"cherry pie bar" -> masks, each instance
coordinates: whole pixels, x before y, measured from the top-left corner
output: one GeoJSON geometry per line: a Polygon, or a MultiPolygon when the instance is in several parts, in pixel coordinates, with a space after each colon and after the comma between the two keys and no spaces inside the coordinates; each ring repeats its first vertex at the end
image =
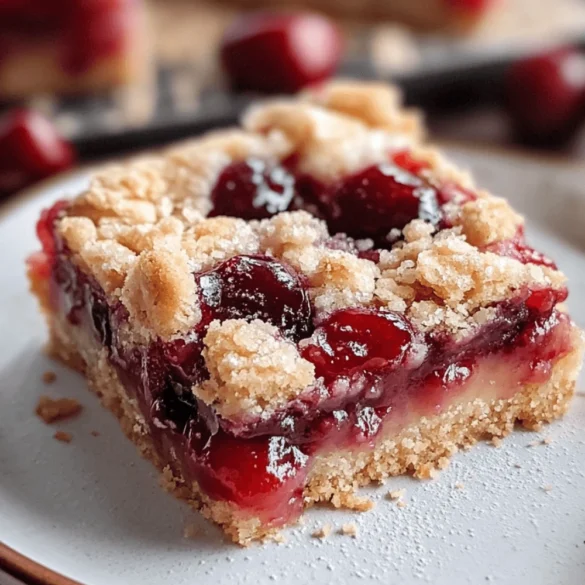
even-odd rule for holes
{"type": "Polygon", "coordinates": [[[0,0],[0,98],[17,98],[43,92],[77,93],[105,89],[131,81],[141,76],[145,65],[144,42],[144,15],[141,0],[0,0]]]}
{"type": "Polygon", "coordinates": [[[505,201],[476,187],[471,179],[423,144],[417,115],[401,108],[396,90],[383,85],[337,81],[293,98],[266,102],[249,109],[239,129],[224,130],[97,173],[86,191],[43,212],[36,229],[43,248],[27,261],[31,287],[48,319],[51,352],[82,373],[144,455],[160,468],[165,485],[217,523],[239,544],[276,535],[280,528],[297,520],[304,508],[321,501],[360,510],[369,507],[356,493],[357,487],[401,473],[430,478],[457,450],[481,439],[508,435],[516,422],[533,429],[564,414],[573,391],[583,352],[583,337],[562,307],[567,295],[565,278],[553,262],[524,242],[523,219],[505,201]]]}

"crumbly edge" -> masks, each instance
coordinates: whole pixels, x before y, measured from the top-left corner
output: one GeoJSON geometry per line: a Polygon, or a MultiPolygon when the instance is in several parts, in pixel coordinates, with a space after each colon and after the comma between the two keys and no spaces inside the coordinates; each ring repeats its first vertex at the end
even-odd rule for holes
{"type": "MultiPolygon", "coordinates": [[[[522,285],[561,288],[564,278],[560,272],[484,252],[486,246],[515,237],[524,220],[504,200],[477,190],[478,200],[465,203],[464,188],[474,188],[471,178],[444,159],[436,150],[420,145],[420,124],[416,115],[401,107],[397,89],[380,83],[362,83],[339,80],[291,99],[272,100],[255,106],[244,116],[241,128],[214,132],[168,149],[160,156],[142,156],[124,165],[111,166],[94,177],[88,190],[76,197],[58,227],[78,267],[94,276],[109,297],[124,304],[129,314],[129,335],[139,344],[153,338],[172,339],[189,331],[201,320],[196,287],[192,273],[212,268],[222,261],[239,254],[267,254],[285,262],[306,277],[318,318],[345,307],[374,305],[406,313],[424,329],[441,325],[454,333],[477,326],[477,310],[504,299],[522,285]],[[455,228],[435,234],[418,219],[404,229],[406,240],[383,253],[378,263],[323,245],[329,236],[326,224],[304,212],[283,213],[261,222],[224,217],[206,218],[210,205],[210,191],[221,170],[231,162],[255,156],[278,162],[293,153],[299,157],[299,168],[328,183],[376,162],[386,161],[388,151],[410,148],[414,157],[426,161],[430,169],[420,172],[433,184],[451,184],[457,194],[449,205],[449,217],[455,228]],[[438,305],[420,304],[413,302],[421,288],[440,299],[438,305]],[[488,287],[478,281],[485,275],[488,287]]],[[[486,322],[485,310],[478,318],[486,322]]]]}
{"type": "MultiPolygon", "coordinates": [[[[383,439],[372,451],[336,451],[316,457],[303,494],[306,508],[318,502],[330,502],[335,506],[363,510],[370,509],[355,493],[358,487],[392,476],[409,473],[421,478],[433,477],[435,469],[446,467],[450,457],[460,449],[467,447],[482,439],[507,436],[517,421],[529,429],[539,429],[542,424],[560,417],[566,412],[573,393],[583,354],[583,338],[575,327],[575,349],[556,364],[548,382],[541,385],[527,385],[510,399],[487,402],[479,400],[454,407],[437,417],[424,418],[394,436],[383,439]]],[[[241,545],[247,545],[255,540],[278,539],[278,529],[263,525],[259,518],[241,515],[230,503],[215,501],[206,496],[195,482],[188,484],[182,477],[180,471],[174,470],[157,456],[136,403],[129,399],[115,371],[108,362],[106,350],[87,338],[81,330],[52,315],[49,319],[51,339],[49,349],[52,355],[85,374],[91,389],[100,397],[102,404],[117,417],[125,434],[135,443],[143,456],[155,464],[162,473],[162,486],[198,510],[206,517],[219,525],[232,540],[241,545]]]]}

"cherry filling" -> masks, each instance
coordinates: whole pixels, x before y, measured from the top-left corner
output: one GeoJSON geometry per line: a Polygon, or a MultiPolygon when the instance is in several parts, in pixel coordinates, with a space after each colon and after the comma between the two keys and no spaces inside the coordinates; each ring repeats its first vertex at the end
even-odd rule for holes
{"type": "Polygon", "coordinates": [[[351,377],[355,372],[380,373],[394,369],[404,363],[406,354],[412,343],[413,334],[409,325],[403,317],[395,313],[355,308],[338,311],[319,328],[314,336],[314,342],[306,346],[301,355],[315,365],[317,375],[329,383],[341,376],[351,377]]]}

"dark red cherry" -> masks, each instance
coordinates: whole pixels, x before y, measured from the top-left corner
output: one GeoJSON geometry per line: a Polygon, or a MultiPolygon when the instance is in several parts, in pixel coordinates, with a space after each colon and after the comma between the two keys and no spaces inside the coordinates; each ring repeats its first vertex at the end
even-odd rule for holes
{"type": "Polygon", "coordinates": [[[222,63],[232,82],[237,88],[268,92],[294,92],[307,85],[324,80],[332,74],[339,61],[342,48],[342,41],[339,31],[330,20],[317,14],[305,13],[258,12],[240,15],[225,32],[220,49],[222,63]]]}
{"type": "Polygon", "coordinates": [[[323,376],[327,383],[339,376],[349,376],[353,373],[362,371],[373,372],[386,371],[400,366],[404,361],[413,338],[412,330],[403,317],[395,313],[359,308],[338,310],[314,332],[310,344],[303,347],[302,356],[315,365],[317,376],[323,376]]]}
{"type": "Polygon", "coordinates": [[[36,181],[68,168],[73,164],[75,156],[72,148],[58,133],[54,126],[40,114],[30,110],[18,109],[10,111],[0,119],[0,194],[8,194],[36,181]]]}
{"type": "Polygon", "coordinates": [[[372,238],[378,246],[389,245],[388,234],[394,228],[401,229],[412,220],[418,218],[437,224],[441,216],[437,200],[436,190],[419,177],[393,164],[389,163],[370,167],[344,180],[333,195],[332,216],[329,221],[331,231],[344,232],[355,238],[372,238]]]}
{"type": "Polygon", "coordinates": [[[535,142],[560,142],[570,137],[578,127],[584,116],[585,100],[585,55],[574,49],[562,49],[521,60],[510,68],[506,80],[506,102],[514,127],[522,139],[535,142]]]}
{"type": "Polygon", "coordinates": [[[259,256],[237,256],[224,262],[217,267],[196,277],[203,306],[203,318],[209,322],[214,319],[261,319],[279,328],[284,335],[296,341],[310,334],[312,326],[312,312],[308,292],[297,274],[282,263],[272,258],[259,256]]]}
{"type": "Polygon", "coordinates": [[[250,159],[246,161],[233,163],[222,171],[213,189],[211,197],[213,208],[209,216],[225,215],[249,220],[266,218],[288,209],[294,194],[294,177],[281,166],[273,166],[260,159],[250,159]]]}
{"type": "Polygon", "coordinates": [[[237,439],[221,433],[211,438],[198,459],[198,463],[205,467],[207,472],[202,476],[203,488],[217,498],[235,502],[243,507],[261,510],[270,510],[277,518],[280,513],[290,514],[292,506],[296,511],[301,502],[302,486],[308,457],[297,447],[289,444],[285,437],[261,437],[245,440],[237,439]],[[295,499],[297,505],[292,505],[295,499]]]}

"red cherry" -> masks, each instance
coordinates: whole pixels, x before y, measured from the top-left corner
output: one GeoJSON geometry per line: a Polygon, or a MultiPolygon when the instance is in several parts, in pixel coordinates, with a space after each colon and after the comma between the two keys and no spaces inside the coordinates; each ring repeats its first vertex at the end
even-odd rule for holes
{"type": "Polygon", "coordinates": [[[204,321],[209,322],[214,319],[261,319],[279,328],[283,334],[296,341],[311,334],[312,322],[312,311],[308,292],[299,276],[281,262],[268,257],[243,255],[231,258],[209,271],[196,276],[201,297],[204,321]]]}
{"type": "Polygon", "coordinates": [[[24,186],[42,178],[52,175],[69,167],[73,164],[75,156],[72,148],[58,133],[53,125],[41,115],[33,111],[20,109],[9,112],[0,119],[0,194],[8,194],[24,186]]]}
{"type": "Polygon", "coordinates": [[[585,104],[585,55],[571,48],[559,50],[525,59],[517,63],[509,70],[506,80],[506,98],[508,110],[518,134],[522,139],[534,142],[561,142],[570,137],[584,116],[585,104]]]}
{"type": "Polygon", "coordinates": [[[307,455],[283,437],[258,437],[246,440],[238,439],[220,433],[211,438],[201,453],[198,463],[208,472],[200,478],[204,488],[218,498],[235,502],[243,507],[261,510],[269,510],[275,517],[289,513],[294,501],[294,510],[300,505],[304,478],[306,474],[307,455]]]}
{"type": "Polygon", "coordinates": [[[271,166],[261,159],[250,159],[246,161],[230,164],[220,175],[213,189],[211,197],[214,206],[209,216],[225,215],[242,218],[247,220],[267,218],[277,213],[287,210],[293,198],[295,178],[280,166],[271,166]]]}
{"type": "Polygon", "coordinates": [[[220,49],[222,62],[235,87],[243,89],[271,92],[294,92],[309,84],[321,81],[329,77],[335,69],[340,59],[342,44],[340,33],[331,21],[320,15],[309,13],[284,13],[259,12],[239,16],[225,32],[220,49]]]}
{"type": "Polygon", "coordinates": [[[333,196],[333,205],[328,223],[332,232],[344,232],[354,238],[372,238],[378,246],[388,245],[388,234],[393,228],[401,229],[413,219],[420,218],[437,224],[441,216],[437,200],[436,190],[422,179],[402,168],[389,163],[370,167],[344,180],[333,196]]]}
{"type": "Polygon", "coordinates": [[[356,308],[337,311],[315,331],[310,344],[305,346],[302,351],[303,357],[315,365],[317,376],[323,376],[327,383],[339,376],[349,376],[353,373],[362,371],[373,372],[388,371],[399,366],[403,363],[412,341],[413,335],[410,327],[403,317],[395,313],[356,308]]]}

